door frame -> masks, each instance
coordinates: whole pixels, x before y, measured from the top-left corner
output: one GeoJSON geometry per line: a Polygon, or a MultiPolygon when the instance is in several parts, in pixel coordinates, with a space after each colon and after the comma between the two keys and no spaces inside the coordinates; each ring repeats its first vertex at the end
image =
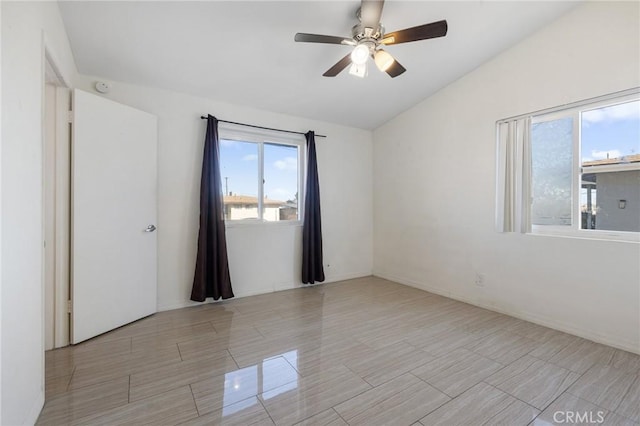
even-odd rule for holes
{"type": "MultiPolygon", "coordinates": [[[[64,76],[59,66],[55,55],[49,46],[46,37],[43,33],[43,40],[42,117],[42,219],[42,234],[44,240],[45,232],[46,209],[45,196],[45,150],[48,143],[44,129],[45,123],[45,92],[47,83],[55,84],[55,111],[54,162],[55,178],[53,184],[54,200],[53,204],[54,226],[54,239],[51,243],[54,247],[54,283],[53,300],[54,334],[53,347],[57,348],[69,345],[69,312],[68,314],[70,275],[70,183],[71,168],[70,161],[70,133],[69,112],[71,105],[71,92],[68,78],[64,76]]],[[[42,296],[43,328],[42,332],[43,348],[45,348],[45,315],[46,291],[45,248],[43,243],[42,250],[42,296]]]]}

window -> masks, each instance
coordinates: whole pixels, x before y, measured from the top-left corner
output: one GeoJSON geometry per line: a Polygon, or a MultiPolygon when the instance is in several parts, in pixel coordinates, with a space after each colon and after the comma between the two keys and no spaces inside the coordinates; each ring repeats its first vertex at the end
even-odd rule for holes
{"type": "Polygon", "coordinates": [[[220,160],[225,217],[225,221],[266,222],[298,222],[300,217],[300,189],[302,185],[302,160],[304,137],[284,137],[267,133],[257,133],[234,129],[220,126],[220,160]]]}
{"type": "Polygon", "coordinates": [[[640,96],[636,93],[620,96],[610,96],[566,107],[561,110],[546,111],[523,118],[498,123],[498,225],[501,230],[513,231],[518,229],[535,233],[575,235],[587,237],[640,240],[640,96]]]}
{"type": "Polygon", "coordinates": [[[532,200],[531,207],[532,225],[551,225],[564,226],[571,225],[572,203],[572,175],[573,123],[570,117],[538,122],[531,125],[531,166],[532,200]]]}

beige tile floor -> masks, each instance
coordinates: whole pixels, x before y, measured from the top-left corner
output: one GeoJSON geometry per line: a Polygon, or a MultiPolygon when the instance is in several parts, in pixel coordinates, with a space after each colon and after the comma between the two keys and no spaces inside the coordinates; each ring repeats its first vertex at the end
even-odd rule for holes
{"type": "Polygon", "coordinates": [[[529,425],[570,424],[566,413],[575,413],[583,423],[614,425],[640,425],[640,356],[379,278],[370,277],[159,313],[76,346],[46,352],[46,401],[38,425],[87,424],[281,425],[529,425]]]}

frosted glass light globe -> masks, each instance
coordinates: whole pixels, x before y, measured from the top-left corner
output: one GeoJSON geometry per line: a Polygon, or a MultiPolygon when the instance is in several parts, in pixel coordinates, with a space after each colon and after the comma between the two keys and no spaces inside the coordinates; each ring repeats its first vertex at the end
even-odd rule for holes
{"type": "Polygon", "coordinates": [[[390,54],[383,50],[379,50],[375,53],[374,60],[376,65],[380,71],[384,72],[394,63],[394,58],[390,54]]]}
{"type": "Polygon", "coordinates": [[[361,65],[366,63],[369,56],[369,48],[363,44],[358,44],[354,49],[351,54],[351,60],[354,64],[361,65]]]}

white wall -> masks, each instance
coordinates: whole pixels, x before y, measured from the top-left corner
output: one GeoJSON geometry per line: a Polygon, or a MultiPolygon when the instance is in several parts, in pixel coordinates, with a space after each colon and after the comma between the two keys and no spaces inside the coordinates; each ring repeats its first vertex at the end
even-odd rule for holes
{"type": "MultiPolygon", "coordinates": [[[[372,132],[233,105],[168,91],[113,82],[111,92],[106,97],[157,115],[159,119],[159,169],[158,244],[159,267],[158,308],[162,310],[188,306],[195,264],[199,211],[199,191],[203,145],[206,123],[200,116],[209,113],[223,119],[272,127],[304,131],[311,129],[329,138],[316,138],[319,168],[324,244],[324,259],[327,282],[372,274],[372,132]]],[[[229,226],[227,236],[232,286],[237,297],[296,287],[300,285],[301,266],[301,227],[274,223],[261,225],[229,226]]],[[[94,92],[93,87],[96,78],[83,76],[77,87],[94,92]]]]}
{"type": "MultiPolygon", "coordinates": [[[[0,100],[0,322],[2,320],[2,292],[1,290],[3,286],[2,271],[2,220],[1,220],[3,211],[2,208],[2,143],[3,138],[2,135],[2,103],[0,100]]],[[[0,323],[0,423],[2,419],[2,363],[1,359],[2,349],[2,323],[0,323]]],[[[2,27],[2,8],[0,4],[0,99],[3,99],[2,86],[2,45],[1,41],[2,27]]]]}
{"type": "Polygon", "coordinates": [[[640,86],[640,5],[636,2],[590,2],[579,6],[558,20],[374,131],[374,274],[543,324],[640,353],[640,244],[514,234],[500,234],[494,231],[495,193],[495,122],[499,119],[634,87],[640,86]],[[485,273],[487,282],[483,288],[474,285],[475,273],[485,273]]]}
{"type": "Polygon", "coordinates": [[[56,2],[0,2],[2,13],[2,155],[1,164],[2,228],[1,251],[2,309],[1,313],[2,345],[1,361],[2,375],[2,415],[0,423],[9,425],[34,423],[44,402],[43,275],[42,155],[44,74],[44,43],[48,48],[63,75],[71,80],[77,72],[56,2]]]}

